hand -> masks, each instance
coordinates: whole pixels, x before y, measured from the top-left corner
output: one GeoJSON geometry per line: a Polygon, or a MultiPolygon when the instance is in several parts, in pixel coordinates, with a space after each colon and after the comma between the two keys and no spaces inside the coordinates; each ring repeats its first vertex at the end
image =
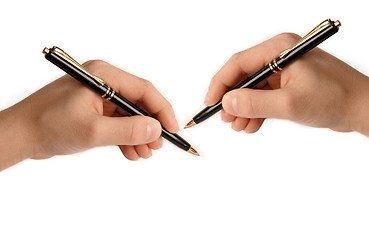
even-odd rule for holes
{"type": "Polygon", "coordinates": [[[248,133],[254,133],[260,128],[265,118],[273,118],[286,119],[314,127],[330,128],[339,131],[357,131],[369,136],[369,83],[368,78],[340,60],[317,48],[313,49],[278,73],[273,75],[256,87],[259,89],[238,89],[225,93],[231,88],[257,71],[277,57],[279,53],[295,44],[301,38],[295,34],[285,33],[275,37],[247,50],[234,54],[212,79],[205,101],[205,105],[213,105],[224,95],[222,102],[223,107],[222,118],[225,122],[232,122],[232,128],[237,131],[243,130],[248,133]]]}
{"type": "Polygon", "coordinates": [[[170,132],[177,132],[179,128],[172,108],[168,101],[160,94],[150,82],[132,75],[102,61],[90,61],[84,64],[89,71],[103,79],[113,88],[122,95],[149,113],[159,121],[149,117],[139,116],[130,116],[110,102],[105,100],[70,76],[66,75],[46,86],[16,105],[0,113],[0,130],[2,134],[0,138],[0,166],[8,166],[27,158],[42,159],[57,155],[76,153],[97,146],[118,145],[123,154],[130,160],[135,160],[140,157],[147,158],[151,156],[153,149],[158,149],[162,146],[160,121],[170,132]]]}

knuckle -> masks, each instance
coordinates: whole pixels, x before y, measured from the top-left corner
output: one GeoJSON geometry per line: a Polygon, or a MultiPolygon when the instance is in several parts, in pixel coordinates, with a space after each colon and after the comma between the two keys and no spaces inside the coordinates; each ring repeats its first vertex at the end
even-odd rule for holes
{"type": "Polygon", "coordinates": [[[277,38],[284,41],[292,41],[296,42],[295,41],[300,39],[301,37],[298,35],[294,33],[286,32],[282,33],[281,33],[276,36],[276,38],[277,38]]]}
{"type": "Polygon", "coordinates": [[[131,124],[131,125],[128,129],[127,135],[128,139],[127,139],[130,144],[135,145],[139,144],[143,142],[143,129],[145,129],[139,126],[141,125],[137,124],[131,124]]]}
{"type": "Polygon", "coordinates": [[[174,110],[172,106],[167,100],[163,99],[161,102],[160,100],[161,108],[158,112],[159,113],[165,114],[166,118],[175,118],[175,115],[174,110]]]}
{"type": "Polygon", "coordinates": [[[102,60],[90,60],[86,62],[83,65],[87,70],[92,72],[94,74],[99,75],[100,72],[101,74],[102,69],[104,69],[108,64],[108,63],[102,60]]]}
{"type": "Polygon", "coordinates": [[[256,115],[257,107],[256,109],[255,103],[253,100],[253,95],[251,91],[248,91],[243,94],[238,94],[237,107],[239,110],[239,116],[241,117],[254,118],[256,115]]]}
{"type": "Polygon", "coordinates": [[[286,47],[290,46],[296,43],[296,41],[300,40],[301,38],[300,36],[294,33],[286,32],[282,33],[281,33],[276,36],[276,39],[280,41],[284,44],[286,45],[286,47]]]}
{"type": "Polygon", "coordinates": [[[174,115],[174,110],[172,105],[168,100],[163,97],[161,101],[160,100],[162,107],[162,109],[172,111],[174,115]]]}
{"type": "Polygon", "coordinates": [[[234,53],[230,58],[230,61],[233,62],[238,62],[241,54],[243,53],[241,52],[236,52],[238,53],[234,53]]]}
{"type": "Polygon", "coordinates": [[[245,113],[245,117],[246,116],[250,118],[254,118],[256,115],[257,108],[256,108],[254,100],[253,102],[253,97],[251,93],[249,94],[245,94],[244,97],[245,105],[243,106],[247,106],[244,109],[245,113]]]}
{"type": "Polygon", "coordinates": [[[149,81],[145,79],[142,79],[144,86],[146,89],[150,90],[154,88],[154,85],[149,81]]]}
{"type": "Polygon", "coordinates": [[[222,79],[221,74],[222,73],[218,72],[211,78],[210,83],[208,87],[208,91],[212,92],[216,91],[220,84],[222,84],[222,79]]]}

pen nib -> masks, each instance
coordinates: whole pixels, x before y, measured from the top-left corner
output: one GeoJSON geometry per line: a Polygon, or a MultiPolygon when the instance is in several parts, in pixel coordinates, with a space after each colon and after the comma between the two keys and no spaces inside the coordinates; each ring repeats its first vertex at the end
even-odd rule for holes
{"type": "Polygon", "coordinates": [[[194,155],[199,156],[200,156],[198,152],[191,146],[189,150],[186,152],[188,152],[194,155]]]}
{"type": "Polygon", "coordinates": [[[184,129],[189,128],[196,125],[196,124],[192,118],[191,121],[188,122],[184,128],[184,129]]]}

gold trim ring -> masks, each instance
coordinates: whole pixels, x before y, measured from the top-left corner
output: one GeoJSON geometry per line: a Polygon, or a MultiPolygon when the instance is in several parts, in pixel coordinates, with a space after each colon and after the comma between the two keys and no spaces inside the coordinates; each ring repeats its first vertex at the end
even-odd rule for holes
{"type": "Polygon", "coordinates": [[[275,73],[276,73],[283,70],[281,67],[279,67],[275,59],[268,64],[270,70],[271,70],[275,73]]]}
{"type": "Polygon", "coordinates": [[[273,60],[273,65],[280,71],[284,70],[283,69],[279,67],[276,61],[276,59],[273,60]]]}
{"type": "Polygon", "coordinates": [[[113,98],[115,94],[115,90],[111,89],[110,93],[108,94],[108,98],[105,99],[109,101],[112,99],[110,98],[113,98]]]}
{"type": "Polygon", "coordinates": [[[270,70],[271,70],[275,73],[279,72],[277,71],[276,71],[272,65],[272,63],[271,61],[268,65],[270,70]]]}
{"type": "Polygon", "coordinates": [[[108,95],[111,89],[109,85],[108,88],[105,93],[106,94],[104,94],[100,97],[104,98],[108,95]]]}

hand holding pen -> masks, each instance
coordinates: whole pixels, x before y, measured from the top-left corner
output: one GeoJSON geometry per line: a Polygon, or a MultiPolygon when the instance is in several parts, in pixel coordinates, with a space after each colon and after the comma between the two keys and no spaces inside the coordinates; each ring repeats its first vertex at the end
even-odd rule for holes
{"type": "MultiPolygon", "coordinates": [[[[295,42],[291,43],[280,50],[280,45],[273,46],[265,52],[256,53],[255,58],[262,57],[262,62],[260,65],[260,61],[248,59],[252,61],[251,65],[255,64],[259,64],[258,68],[254,69],[253,73],[246,72],[242,75],[237,76],[233,82],[225,81],[223,85],[217,87],[222,87],[219,92],[222,94],[232,89],[247,88],[254,88],[273,75],[281,71],[292,62],[311,50],[338,31],[341,24],[339,21],[334,21],[327,19],[320,24],[307,34],[306,37],[294,39],[295,42]],[[277,48],[281,52],[274,52],[277,48]]],[[[217,96],[217,102],[210,102],[213,92],[209,91],[206,98],[206,103],[210,104],[193,117],[187,124],[185,128],[191,127],[202,122],[222,109],[222,101],[221,96],[217,96]]],[[[228,72],[220,71],[218,78],[222,78],[226,79],[229,78],[226,74],[233,76],[239,72],[233,72],[231,68],[228,72]]],[[[237,64],[245,64],[236,62],[236,54],[225,66],[237,67],[237,64]]],[[[217,83],[217,77],[213,82],[217,83]]],[[[214,88],[214,84],[210,86],[214,88]]]]}
{"type": "MultiPolygon", "coordinates": [[[[153,117],[145,110],[136,105],[130,100],[120,94],[110,83],[90,72],[60,48],[55,46],[51,48],[44,47],[43,52],[45,58],[84,85],[107,101],[113,104],[125,113],[134,116],[142,116],[153,117]]],[[[142,86],[135,86],[139,89],[134,89],[124,90],[124,85],[119,85],[116,83],[128,96],[131,95],[127,92],[141,92],[140,96],[142,100],[138,102],[139,104],[146,99],[147,101],[154,105],[151,109],[146,106],[145,108],[151,110],[151,112],[159,117],[161,112],[161,105],[166,106],[162,103],[160,101],[156,102],[154,97],[160,96],[157,91],[155,92],[150,83],[142,86]],[[147,91],[142,93],[142,89],[147,91]]],[[[191,154],[199,156],[198,152],[187,141],[177,134],[169,131],[162,126],[160,134],[163,137],[179,148],[186,151],[191,154]]],[[[149,125],[146,132],[151,133],[149,125]]]]}
{"type": "Polygon", "coordinates": [[[41,159],[48,158],[54,155],[65,155],[83,151],[97,146],[118,145],[123,154],[130,160],[136,160],[141,157],[146,158],[151,157],[153,149],[159,149],[162,145],[160,121],[168,131],[177,132],[179,128],[171,105],[149,81],[139,78],[102,61],[93,60],[84,64],[85,68],[90,72],[108,81],[111,86],[131,101],[139,105],[158,119],[144,116],[130,116],[110,102],[102,98],[91,90],[68,75],[61,77],[33,94],[19,103],[8,109],[0,112],[0,128],[1,132],[0,139],[0,170],[17,162],[28,158],[41,159]]]}
{"type": "Polygon", "coordinates": [[[230,90],[235,86],[265,66],[273,59],[286,49],[288,49],[302,39],[296,34],[284,33],[244,51],[234,54],[212,79],[204,102],[208,106],[212,106],[222,99],[222,119],[226,122],[231,122],[234,130],[239,131],[243,130],[247,133],[254,133],[260,128],[266,118],[287,119],[295,122],[314,127],[327,128],[342,132],[357,131],[369,136],[369,99],[368,95],[369,85],[369,78],[338,59],[318,48],[313,49],[277,73],[272,75],[264,81],[259,82],[254,89],[245,88],[230,90]]]}

